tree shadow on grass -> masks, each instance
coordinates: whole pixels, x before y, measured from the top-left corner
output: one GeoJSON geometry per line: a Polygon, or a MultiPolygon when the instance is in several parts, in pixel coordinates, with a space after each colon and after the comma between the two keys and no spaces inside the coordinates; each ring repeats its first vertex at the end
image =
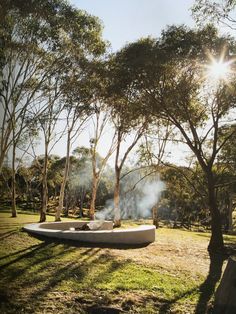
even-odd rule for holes
{"type": "Polygon", "coordinates": [[[21,227],[19,225],[19,223],[15,222],[11,223],[8,223],[4,222],[5,223],[1,223],[0,228],[0,230],[4,230],[9,229],[9,231],[14,229],[12,228],[17,228],[21,227]]]}
{"type": "MultiPolygon", "coordinates": [[[[17,256],[13,259],[6,263],[1,265],[0,267],[0,271],[9,266],[18,262],[23,259],[28,258],[30,258],[34,256],[36,252],[43,248],[47,246],[47,244],[45,243],[41,243],[33,246],[27,249],[30,250],[30,251],[24,254],[17,256]]],[[[16,253],[8,256],[10,257],[19,254],[23,251],[21,250],[16,252],[14,252],[16,253]]]]}
{"type": "Polygon", "coordinates": [[[25,252],[28,251],[33,250],[31,249],[37,248],[41,246],[41,244],[35,244],[37,245],[33,245],[29,247],[23,248],[25,249],[18,250],[14,252],[0,257],[0,261],[6,259],[8,259],[9,258],[25,252]]]}
{"type": "Polygon", "coordinates": [[[114,261],[105,254],[99,254],[101,248],[87,245],[86,243],[77,243],[73,241],[55,241],[55,239],[48,239],[43,242],[5,255],[2,259],[2,263],[0,281],[0,298],[2,302],[2,308],[0,304],[0,312],[5,313],[18,313],[23,311],[25,313],[32,313],[36,308],[38,312],[45,310],[51,312],[50,306],[54,306],[55,300],[62,297],[57,308],[62,308],[65,314],[67,310],[72,310],[72,306],[76,307],[75,311],[70,313],[81,313],[77,310],[82,307],[87,314],[89,310],[102,308],[104,300],[99,298],[93,285],[109,280],[109,276],[123,266],[123,263],[114,261]],[[69,290],[82,298],[77,301],[71,297],[69,290]],[[84,298],[88,297],[87,304],[84,304],[84,298]],[[85,293],[87,289],[92,290],[85,293]],[[71,299],[72,304],[67,301],[71,299]]]}
{"type": "Polygon", "coordinates": [[[175,298],[171,300],[162,300],[163,305],[160,306],[158,314],[163,314],[170,313],[171,307],[178,301],[183,298],[185,298],[189,296],[198,290],[198,288],[194,288],[192,289],[187,291],[179,295],[175,298]]]}
{"type": "Polygon", "coordinates": [[[216,285],[220,279],[222,274],[222,269],[224,261],[228,258],[228,254],[222,255],[224,254],[209,254],[210,260],[209,272],[204,282],[197,288],[192,289],[182,294],[171,300],[164,301],[164,304],[160,308],[159,313],[164,314],[169,313],[171,308],[177,301],[190,295],[195,292],[199,292],[199,298],[195,310],[195,314],[201,314],[212,313],[212,304],[209,304],[212,297],[215,291],[216,285]]]}
{"type": "Polygon", "coordinates": [[[220,280],[222,272],[222,267],[225,259],[227,259],[227,255],[219,254],[209,254],[210,258],[210,263],[209,272],[205,280],[199,288],[200,294],[200,296],[195,310],[195,314],[198,314],[211,313],[212,307],[209,303],[215,291],[216,285],[219,280],[220,280]]]}
{"type": "Polygon", "coordinates": [[[216,285],[220,279],[222,274],[222,269],[224,261],[227,260],[230,255],[235,255],[236,253],[236,243],[234,242],[228,242],[225,246],[225,254],[209,254],[210,260],[209,272],[207,277],[206,279],[202,284],[199,289],[200,291],[200,296],[196,307],[195,314],[197,314],[212,313],[213,309],[213,305],[209,303],[215,291],[216,285]]]}
{"type": "Polygon", "coordinates": [[[29,233],[31,232],[24,231],[22,231],[27,233],[37,239],[48,243],[63,244],[69,245],[69,246],[81,248],[103,248],[118,249],[123,250],[132,249],[136,249],[146,247],[151,243],[135,244],[129,244],[109,243],[102,243],[84,242],[76,240],[65,239],[61,238],[50,238],[42,235],[34,234],[29,233]]]}
{"type": "MultiPolygon", "coordinates": [[[[26,312],[37,308],[39,313],[41,309],[47,312],[47,306],[50,306],[50,302],[55,302],[54,293],[58,293],[63,296],[65,290],[67,294],[66,299],[69,299],[70,291],[77,291],[79,296],[81,291],[93,289],[95,283],[99,281],[106,280],[105,275],[110,274],[118,269],[122,263],[115,263],[109,260],[104,260],[104,256],[100,256],[98,253],[100,249],[95,249],[87,248],[83,256],[74,248],[75,255],[68,259],[67,256],[68,251],[66,251],[67,247],[61,246],[55,249],[60,251],[60,255],[54,256],[54,259],[48,260],[46,255],[43,263],[40,254],[44,254],[44,251],[39,254],[35,254],[33,261],[25,266],[24,275],[21,274],[14,292],[19,299],[19,292],[24,290],[25,286],[27,288],[23,297],[17,301],[17,298],[12,300],[6,299],[5,303],[11,302],[14,309],[17,305],[26,312]],[[35,271],[35,265],[39,265],[35,271]]],[[[90,291],[91,298],[90,303],[84,304],[83,300],[79,301],[77,305],[82,307],[89,308],[93,306],[97,299],[95,295],[90,291]]],[[[15,279],[13,275],[8,280],[10,284],[10,287],[15,284],[15,279]]],[[[66,309],[72,305],[69,304],[63,304],[64,309],[64,313],[66,313],[66,309]]],[[[63,298],[60,303],[64,303],[63,298]]],[[[14,267],[17,268],[17,263],[14,267]]],[[[73,313],[77,313],[75,310],[73,313]]]]}
{"type": "Polygon", "coordinates": [[[18,229],[14,229],[14,230],[7,231],[3,233],[0,233],[0,240],[2,240],[11,236],[15,234],[19,231],[18,229]]]}

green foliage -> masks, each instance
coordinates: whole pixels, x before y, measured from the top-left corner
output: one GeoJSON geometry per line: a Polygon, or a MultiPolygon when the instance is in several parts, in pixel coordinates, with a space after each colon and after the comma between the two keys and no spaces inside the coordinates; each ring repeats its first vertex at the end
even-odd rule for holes
{"type": "MultiPolygon", "coordinates": [[[[54,0],[28,1],[26,5],[21,2],[3,0],[1,4],[1,10],[2,19],[0,24],[1,60],[1,71],[2,75],[1,96],[2,109],[7,108],[3,113],[2,130],[3,145],[0,157],[0,166],[2,166],[3,159],[12,141],[19,142],[24,130],[33,124],[37,128],[37,120],[41,113],[41,123],[46,123],[49,119],[50,114],[44,110],[47,105],[53,107],[57,114],[55,120],[64,103],[68,103],[68,96],[69,92],[75,94],[75,87],[78,96],[78,88],[81,76],[85,76],[85,72],[82,68],[82,63],[88,62],[99,57],[105,50],[105,44],[101,38],[101,28],[100,21],[84,11],[79,10],[62,0],[54,0]],[[70,79],[74,75],[78,80],[77,84],[72,84],[70,79]],[[65,96],[65,88],[68,92],[65,96]]],[[[81,96],[77,98],[77,104],[84,98],[81,85],[81,96]]],[[[86,111],[86,107],[82,106],[77,109],[79,113],[86,111]]]]}
{"type": "Polygon", "coordinates": [[[220,162],[227,165],[228,166],[230,171],[235,172],[236,168],[236,125],[234,124],[227,126],[223,126],[219,131],[220,138],[220,142],[223,143],[229,136],[229,139],[225,144],[222,149],[220,156],[220,162]]]}
{"type": "MultiPolygon", "coordinates": [[[[209,53],[218,55],[227,42],[228,48],[231,50],[235,48],[226,37],[218,37],[216,29],[208,27],[198,31],[191,30],[183,26],[178,27],[172,26],[162,33],[160,40],[147,39],[143,39],[135,43],[130,44],[117,53],[113,61],[119,64],[112,67],[113,81],[111,87],[111,91],[116,95],[123,95],[131,105],[127,109],[128,114],[132,109],[136,114],[149,114],[149,119],[152,119],[151,115],[167,117],[173,116],[181,122],[186,122],[191,118],[195,126],[201,124],[207,117],[208,113],[204,111],[204,105],[199,94],[202,87],[202,79],[205,74],[203,64],[209,62],[209,53]]],[[[231,99],[234,92],[224,86],[220,99],[226,100],[226,90],[231,99]]]]}
{"type": "Polygon", "coordinates": [[[201,25],[204,23],[214,23],[212,22],[220,23],[220,22],[225,24],[230,27],[233,27],[235,23],[235,20],[233,16],[234,11],[236,4],[235,0],[214,1],[212,0],[196,0],[192,8],[192,10],[193,16],[199,25],[201,25]]]}
{"type": "Polygon", "coordinates": [[[206,179],[202,171],[200,166],[197,164],[192,167],[179,167],[171,165],[161,168],[161,177],[166,184],[166,191],[164,192],[162,201],[160,205],[160,217],[179,221],[182,226],[186,228],[191,228],[191,225],[199,224],[199,227],[210,226],[209,210],[208,205],[207,192],[205,188],[206,184],[206,179]],[[169,209],[169,218],[168,213],[167,209],[169,209]]]}

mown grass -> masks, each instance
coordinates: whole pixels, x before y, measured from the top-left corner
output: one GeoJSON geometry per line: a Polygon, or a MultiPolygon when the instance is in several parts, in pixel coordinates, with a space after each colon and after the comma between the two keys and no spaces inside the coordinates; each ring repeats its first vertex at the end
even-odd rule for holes
{"type": "MultiPolygon", "coordinates": [[[[200,234],[179,230],[172,230],[164,228],[157,231],[157,242],[146,247],[134,249],[120,248],[110,248],[81,245],[71,242],[56,242],[49,239],[37,239],[22,231],[22,226],[27,223],[38,222],[38,215],[19,214],[17,218],[10,218],[8,213],[0,211],[0,297],[2,301],[0,307],[0,313],[131,313],[194,313],[201,294],[200,287],[205,278],[205,274],[201,273],[201,269],[195,269],[194,275],[189,267],[189,249],[196,253],[196,266],[201,257],[201,249],[206,247],[208,238],[200,234]],[[192,242],[194,247],[189,248],[192,242]],[[184,263],[186,257],[186,266],[184,263]]],[[[208,268],[209,260],[204,257],[200,262],[208,268]]],[[[235,237],[231,237],[230,241],[235,241],[235,237]]],[[[49,222],[54,217],[48,217],[49,222]]]]}

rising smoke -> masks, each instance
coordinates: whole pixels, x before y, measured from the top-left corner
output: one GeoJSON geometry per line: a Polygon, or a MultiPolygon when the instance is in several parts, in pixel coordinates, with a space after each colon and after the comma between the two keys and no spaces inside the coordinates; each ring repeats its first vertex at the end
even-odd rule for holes
{"type": "MultiPolygon", "coordinates": [[[[159,176],[152,177],[148,177],[140,181],[142,174],[137,172],[131,174],[127,176],[122,180],[121,187],[120,201],[121,217],[123,219],[131,219],[152,218],[152,208],[158,204],[162,192],[165,188],[165,184],[160,180],[159,176]]],[[[104,219],[108,220],[114,218],[114,211],[113,200],[108,200],[103,210],[96,213],[96,219],[104,219]]]]}

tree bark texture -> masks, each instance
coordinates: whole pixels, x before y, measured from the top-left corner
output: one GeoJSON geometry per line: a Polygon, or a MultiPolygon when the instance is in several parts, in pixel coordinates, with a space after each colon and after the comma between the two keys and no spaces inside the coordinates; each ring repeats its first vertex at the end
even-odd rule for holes
{"type": "Polygon", "coordinates": [[[155,205],[154,207],[153,205],[152,211],[153,225],[157,226],[155,227],[157,228],[159,227],[158,218],[158,212],[157,205],[155,205]]]}
{"type": "Polygon", "coordinates": [[[63,179],[60,190],[59,201],[58,207],[57,207],[55,215],[55,221],[61,221],[60,217],[63,209],[64,198],[66,185],[68,178],[70,163],[70,144],[71,132],[68,132],[67,143],[67,150],[66,161],[64,171],[63,179]]]}
{"type": "Polygon", "coordinates": [[[212,171],[207,172],[208,190],[208,197],[209,207],[211,215],[211,236],[210,241],[208,247],[208,251],[213,253],[223,253],[224,251],[224,245],[222,229],[221,216],[217,203],[215,191],[215,186],[212,171]]]}
{"type": "Polygon", "coordinates": [[[228,222],[227,231],[229,232],[233,231],[233,209],[234,211],[233,206],[233,198],[231,194],[230,193],[229,198],[228,203],[229,201],[228,208],[228,222]]]}
{"type": "Polygon", "coordinates": [[[89,212],[90,220],[94,220],[95,218],[95,205],[97,192],[98,186],[98,177],[97,173],[95,173],[93,174],[92,191],[92,195],[91,199],[90,208],[89,212]]]}
{"type": "Polygon", "coordinates": [[[16,147],[17,146],[13,145],[12,163],[12,217],[17,217],[16,202],[16,172],[15,165],[16,151],[16,147]]]}
{"type": "Polygon", "coordinates": [[[121,226],[121,222],[120,205],[120,169],[118,168],[116,168],[116,178],[114,192],[114,227],[119,227],[121,226]]]}
{"type": "Polygon", "coordinates": [[[42,187],[42,205],[40,211],[40,222],[45,222],[46,220],[46,215],[48,200],[48,190],[47,183],[48,165],[48,144],[46,144],[45,147],[45,153],[43,170],[42,187]]]}
{"type": "Polygon", "coordinates": [[[227,265],[222,278],[215,295],[215,301],[213,313],[216,314],[235,314],[236,312],[236,256],[233,256],[229,258],[227,265]]]}

